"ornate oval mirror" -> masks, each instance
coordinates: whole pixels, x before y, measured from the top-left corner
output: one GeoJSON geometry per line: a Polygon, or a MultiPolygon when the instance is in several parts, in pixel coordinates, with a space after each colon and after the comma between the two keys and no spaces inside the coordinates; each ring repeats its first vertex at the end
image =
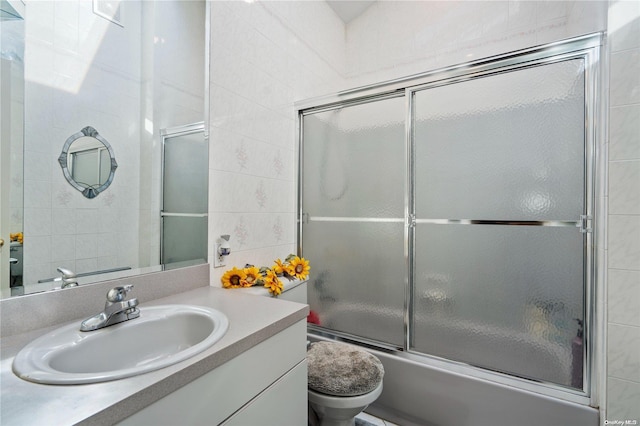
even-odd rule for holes
{"type": "Polygon", "coordinates": [[[113,150],[109,143],[92,126],[87,126],[80,131],[70,136],[66,141],[58,159],[65,177],[70,184],[88,198],[94,198],[108,187],[113,180],[117,166],[113,150]]]}

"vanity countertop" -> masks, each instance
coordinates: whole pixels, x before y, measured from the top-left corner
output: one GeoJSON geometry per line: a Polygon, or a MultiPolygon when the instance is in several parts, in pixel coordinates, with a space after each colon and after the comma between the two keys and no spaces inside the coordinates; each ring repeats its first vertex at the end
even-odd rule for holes
{"type": "Polygon", "coordinates": [[[14,357],[25,345],[38,337],[69,323],[80,322],[82,319],[0,339],[1,357],[0,380],[1,391],[0,422],[3,426],[16,425],[38,425],[53,424],[60,425],[83,424],[100,425],[114,424],[156,401],[297,322],[306,318],[309,306],[272,298],[257,297],[240,292],[211,287],[202,287],[172,296],[141,303],[139,307],[167,304],[188,304],[206,306],[216,309],[226,314],[229,320],[229,328],[224,337],[210,348],[189,359],[162,369],[129,378],[102,383],[81,385],[49,385],[37,384],[22,380],[13,374],[11,367],[14,357]]]}

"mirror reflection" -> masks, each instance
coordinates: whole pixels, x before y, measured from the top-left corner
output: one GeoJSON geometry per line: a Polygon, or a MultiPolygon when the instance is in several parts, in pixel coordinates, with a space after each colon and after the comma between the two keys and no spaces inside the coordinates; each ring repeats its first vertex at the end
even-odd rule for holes
{"type": "MultiPolygon", "coordinates": [[[[10,267],[9,250],[2,250],[0,273],[2,296],[58,289],[63,279],[58,268],[73,272],[81,285],[127,275],[156,271],[168,267],[161,262],[162,236],[162,131],[166,129],[201,122],[205,119],[206,0],[120,1],[53,0],[23,2],[22,20],[2,21],[3,85],[2,100],[6,99],[4,89],[10,86],[12,93],[24,93],[24,103],[14,102],[13,107],[24,115],[5,128],[5,108],[3,104],[2,132],[11,131],[11,137],[22,144],[2,145],[1,158],[11,158],[11,176],[2,175],[1,230],[6,242],[10,233],[22,236],[14,242],[21,259],[10,267]],[[60,171],[61,144],[89,124],[109,141],[97,145],[95,138],[85,135],[74,140],[64,156],[70,181],[60,171]],[[10,40],[24,48],[13,63],[15,77],[5,81],[6,44],[10,40]],[[89,188],[101,187],[109,183],[109,188],[96,197],[87,197],[81,192],[89,188]],[[9,39],[7,24],[22,22],[24,32],[14,31],[9,39]],[[109,182],[113,169],[114,151],[117,155],[117,178],[109,182]],[[19,199],[8,210],[9,200],[19,199]],[[84,189],[75,190],[72,181],[84,189]]],[[[206,252],[197,259],[183,259],[183,264],[206,262],[206,252]]]]}
{"type": "Polygon", "coordinates": [[[87,198],[94,198],[108,187],[113,181],[117,164],[111,145],[94,128],[87,126],[67,139],[58,160],[65,176],[70,185],[81,192],[87,198]]]}
{"type": "Polygon", "coordinates": [[[74,181],[83,186],[90,187],[95,187],[103,185],[109,179],[111,158],[108,151],[104,145],[96,140],[91,138],[86,137],[80,139],[73,143],[67,155],[70,174],[74,181]]]}
{"type": "Polygon", "coordinates": [[[1,131],[0,144],[0,231],[0,238],[5,241],[4,248],[0,250],[0,271],[3,287],[7,281],[13,286],[22,286],[23,221],[23,146],[24,136],[23,132],[24,112],[24,47],[25,17],[24,3],[17,1],[0,0],[0,7],[0,127],[1,131]]]}

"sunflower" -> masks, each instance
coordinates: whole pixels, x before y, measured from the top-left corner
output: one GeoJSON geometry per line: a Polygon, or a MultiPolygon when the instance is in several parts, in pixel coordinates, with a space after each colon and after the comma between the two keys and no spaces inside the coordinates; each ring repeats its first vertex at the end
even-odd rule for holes
{"type": "Polygon", "coordinates": [[[244,270],[234,267],[234,268],[225,272],[221,279],[222,284],[224,288],[238,288],[242,287],[241,283],[246,279],[246,274],[244,270]]]}
{"type": "Polygon", "coordinates": [[[283,263],[279,258],[274,261],[274,265],[272,266],[272,270],[274,271],[276,275],[282,275],[287,271],[288,265],[288,264],[283,263]]]}
{"type": "Polygon", "coordinates": [[[275,271],[268,269],[264,278],[264,287],[268,289],[271,294],[275,296],[282,294],[283,285],[277,275],[275,271]]]}
{"type": "Polygon", "coordinates": [[[250,287],[256,284],[261,277],[259,268],[254,266],[250,266],[243,269],[244,275],[245,273],[245,278],[241,282],[241,287],[250,287]]]}
{"type": "Polygon", "coordinates": [[[296,278],[301,280],[306,279],[309,273],[310,267],[309,262],[305,259],[297,256],[291,259],[289,266],[290,266],[290,275],[296,278]]]}

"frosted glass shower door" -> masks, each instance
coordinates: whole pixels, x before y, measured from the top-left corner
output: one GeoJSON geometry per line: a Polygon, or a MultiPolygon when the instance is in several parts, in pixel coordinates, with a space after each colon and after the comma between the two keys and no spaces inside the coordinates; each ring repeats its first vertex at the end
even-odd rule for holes
{"type": "Polygon", "coordinates": [[[579,229],[587,212],[585,151],[585,93],[584,60],[577,59],[535,66],[449,84],[422,88],[413,92],[415,208],[414,267],[410,328],[410,350],[526,378],[582,389],[584,345],[578,335],[578,322],[585,319],[585,278],[586,234],[579,229]]]}
{"type": "Polygon", "coordinates": [[[208,210],[208,143],[202,126],[196,126],[196,130],[182,129],[174,133],[169,130],[163,139],[163,208],[161,213],[162,221],[162,263],[167,264],[179,262],[198,260],[206,262],[207,258],[208,210]]]}
{"type": "Polygon", "coordinates": [[[404,339],[404,308],[406,281],[404,218],[406,167],[404,109],[404,97],[394,97],[303,116],[302,201],[303,222],[302,254],[312,262],[313,271],[308,289],[308,299],[311,310],[318,315],[320,326],[339,332],[396,346],[402,347],[404,339]]]}

